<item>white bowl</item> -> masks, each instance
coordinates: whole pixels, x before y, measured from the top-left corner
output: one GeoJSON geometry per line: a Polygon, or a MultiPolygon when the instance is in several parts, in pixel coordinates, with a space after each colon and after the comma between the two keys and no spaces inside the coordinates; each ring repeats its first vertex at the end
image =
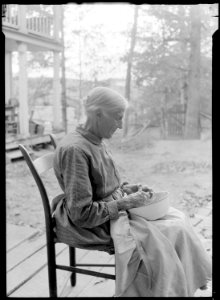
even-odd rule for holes
{"type": "Polygon", "coordinates": [[[133,208],[129,210],[130,215],[131,214],[134,214],[142,217],[148,220],[156,220],[161,218],[165,216],[167,213],[170,206],[169,196],[169,193],[165,191],[161,192],[154,192],[152,200],[154,202],[147,204],[149,205],[142,206],[137,208],[133,208]]]}

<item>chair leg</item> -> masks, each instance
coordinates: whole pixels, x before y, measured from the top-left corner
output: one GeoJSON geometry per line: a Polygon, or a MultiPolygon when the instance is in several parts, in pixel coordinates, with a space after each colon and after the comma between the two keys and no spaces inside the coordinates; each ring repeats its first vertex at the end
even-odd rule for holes
{"type": "Polygon", "coordinates": [[[55,249],[55,245],[51,244],[49,244],[47,248],[48,258],[48,271],[49,287],[49,291],[50,297],[57,297],[57,284],[56,267],[56,262],[55,249]]]}
{"type": "MultiPolygon", "coordinates": [[[[75,266],[76,262],[75,255],[75,248],[73,247],[69,247],[69,252],[70,266],[76,267],[75,266]]],[[[71,286],[75,286],[76,284],[76,273],[72,273],[70,277],[71,286]]]]}
{"type": "Polygon", "coordinates": [[[50,297],[57,297],[57,286],[56,271],[55,267],[50,266],[48,267],[49,283],[49,291],[50,297]]]}

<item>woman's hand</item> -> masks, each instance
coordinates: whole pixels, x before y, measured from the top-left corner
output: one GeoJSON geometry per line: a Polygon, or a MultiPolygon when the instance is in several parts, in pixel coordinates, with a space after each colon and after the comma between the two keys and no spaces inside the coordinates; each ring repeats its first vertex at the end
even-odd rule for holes
{"type": "Polygon", "coordinates": [[[138,185],[136,184],[132,184],[124,183],[121,187],[124,192],[128,195],[134,193],[138,191],[138,185]]]}
{"type": "Polygon", "coordinates": [[[144,206],[152,202],[153,199],[152,198],[150,193],[148,192],[143,191],[141,185],[138,186],[138,191],[134,193],[128,195],[117,201],[118,209],[121,210],[128,210],[132,208],[136,208],[139,207],[144,206]]]}
{"type": "MultiPolygon", "coordinates": [[[[133,194],[131,193],[136,193],[138,190],[138,186],[139,188],[140,184],[130,184],[126,183],[121,186],[121,187],[124,192],[128,195],[133,194]]],[[[153,192],[153,190],[146,185],[145,184],[142,188],[142,191],[147,192],[149,192],[151,195],[153,192]]]]}
{"type": "Polygon", "coordinates": [[[120,188],[119,188],[115,190],[112,195],[113,199],[116,200],[121,199],[124,195],[124,193],[122,189],[120,188]]]}
{"type": "Polygon", "coordinates": [[[132,207],[130,208],[135,208],[139,207],[144,206],[152,202],[151,195],[147,190],[147,192],[143,191],[143,189],[141,185],[138,186],[138,191],[129,195],[128,197],[128,201],[129,201],[132,207]]]}

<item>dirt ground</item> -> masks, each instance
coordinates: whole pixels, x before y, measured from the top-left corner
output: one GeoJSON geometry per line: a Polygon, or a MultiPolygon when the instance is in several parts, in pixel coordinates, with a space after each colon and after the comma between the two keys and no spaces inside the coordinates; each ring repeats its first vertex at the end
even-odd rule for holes
{"type": "MultiPolygon", "coordinates": [[[[158,140],[149,135],[141,136],[141,140],[137,138],[129,142],[125,142],[123,147],[119,146],[117,133],[115,137],[109,143],[112,150],[112,154],[118,166],[122,179],[129,182],[146,184],[158,191],[170,191],[171,205],[184,211],[191,217],[202,207],[212,200],[212,143],[210,135],[203,136],[201,140],[158,140]]],[[[34,181],[24,161],[24,159],[6,164],[6,194],[7,222],[12,224],[30,226],[39,229],[40,232],[44,232],[44,220],[43,209],[40,196],[34,181]]],[[[48,190],[48,194],[51,199],[61,192],[52,170],[44,178],[48,190]]],[[[34,152],[35,157],[41,156],[44,152],[53,151],[52,145],[47,148],[34,152]]]]}

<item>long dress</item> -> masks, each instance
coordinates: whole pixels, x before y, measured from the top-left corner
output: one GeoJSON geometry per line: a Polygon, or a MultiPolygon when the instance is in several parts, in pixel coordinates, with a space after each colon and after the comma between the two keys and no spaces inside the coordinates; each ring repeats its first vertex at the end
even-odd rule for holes
{"type": "Polygon", "coordinates": [[[206,284],[207,280],[211,278],[211,260],[204,249],[203,245],[194,231],[187,217],[180,211],[171,206],[166,216],[158,220],[152,221],[148,221],[142,217],[125,212],[121,212],[119,218],[111,221],[111,235],[113,239],[115,248],[116,270],[116,297],[189,297],[193,296],[196,290],[206,284]]]}

